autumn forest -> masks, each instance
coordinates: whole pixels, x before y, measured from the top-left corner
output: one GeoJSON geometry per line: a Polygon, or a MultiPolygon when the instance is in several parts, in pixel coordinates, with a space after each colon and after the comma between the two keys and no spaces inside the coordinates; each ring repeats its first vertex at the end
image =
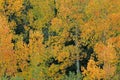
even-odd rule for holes
{"type": "Polygon", "coordinates": [[[0,80],[120,80],[120,0],[0,0],[0,80]]]}

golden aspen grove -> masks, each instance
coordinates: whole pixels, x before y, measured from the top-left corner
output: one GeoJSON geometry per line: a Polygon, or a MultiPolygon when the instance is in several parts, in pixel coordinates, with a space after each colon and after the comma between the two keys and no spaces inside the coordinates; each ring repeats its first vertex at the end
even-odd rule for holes
{"type": "Polygon", "coordinates": [[[0,80],[120,80],[120,0],[0,0],[0,80]]]}

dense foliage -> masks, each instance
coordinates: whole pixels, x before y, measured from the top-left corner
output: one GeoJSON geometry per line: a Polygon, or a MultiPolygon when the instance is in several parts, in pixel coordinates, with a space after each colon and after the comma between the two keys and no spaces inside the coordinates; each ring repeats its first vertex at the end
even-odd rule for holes
{"type": "Polygon", "coordinates": [[[120,80],[120,0],[0,0],[0,80],[120,80]],[[76,71],[79,70],[79,72],[76,71]]]}

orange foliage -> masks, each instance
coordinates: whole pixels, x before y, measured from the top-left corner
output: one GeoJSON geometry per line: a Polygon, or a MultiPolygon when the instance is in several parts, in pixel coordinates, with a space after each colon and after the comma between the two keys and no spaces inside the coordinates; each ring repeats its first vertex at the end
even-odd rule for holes
{"type": "Polygon", "coordinates": [[[104,70],[100,69],[97,65],[97,64],[94,60],[90,59],[87,65],[87,69],[85,69],[82,67],[84,77],[85,76],[84,80],[96,80],[94,79],[101,80],[103,78],[105,73],[104,70]]]}
{"type": "Polygon", "coordinates": [[[22,8],[23,10],[23,0],[6,0],[6,2],[8,5],[5,4],[6,7],[5,7],[7,11],[8,9],[7,14],[9,14],[14,12],[17,13],[19,15],[21,11],[22,8]]]}
{"type": "Polygon", "coordinates": [[[9,27],[6,19],[1,13],[0,15],[0,24],[1,22],[0,27],[0,64],[1,68],[0,73],[1,71],[0,76],[2,76],[5,72],[7,76],[8,75],[11,75],[16,72],[16,64],[15,55],[13,49],[13,44],[11,43],[12,37],[12,35],[9,29],[9,27]],[[11,65],[12,63],[12,67],[11,65]]]}
{"type": "Polygon", "coordinates": [[[96,44],[94,49],[97,55],[98,60],[104,64],[103,69],[105,72],[105,76],[104,74],[105,78],[108,78],[114,75],[116,70],[116,66],[115,65],[117,61],[118,57],[117,59],[117,54],[115,49],[113,45],[108,42],[107,46],[100,42],[101,43],[98,43],[96,44]]]}

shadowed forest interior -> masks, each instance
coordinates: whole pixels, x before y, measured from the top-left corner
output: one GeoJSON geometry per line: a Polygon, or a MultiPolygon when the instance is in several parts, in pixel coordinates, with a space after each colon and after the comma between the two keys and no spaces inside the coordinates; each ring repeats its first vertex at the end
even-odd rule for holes
{"type": "Polygon", "coordinates": [[[0,0],[0,80],[120,80],[120,0],[0,0]]]}

